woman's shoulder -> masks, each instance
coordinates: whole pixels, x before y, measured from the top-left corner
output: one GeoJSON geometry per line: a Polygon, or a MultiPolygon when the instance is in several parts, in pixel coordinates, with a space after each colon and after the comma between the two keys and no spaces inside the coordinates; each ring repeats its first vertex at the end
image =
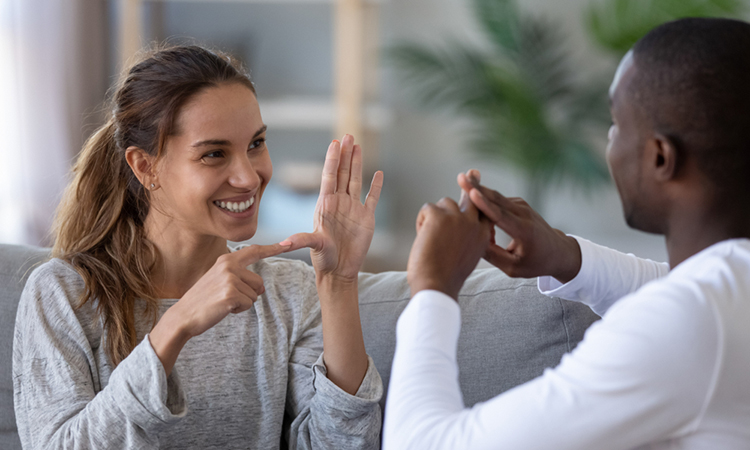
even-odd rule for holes
{"type": "Polygon", "coordinates": [[[71,264],[57,258],[53,258],[40,265],[31,273],[22,293],[19,305],[19,315],[34,316],[52,316],[57,317],[88,315],[86,311],[75,308],[85,290],[84,280],[71,264]]]}
{"type": "Polygon", "coordinates": [[[56,292],[69,292],[73,291],[80,292],[84,287],[84,281],[80,274],[67,262],[58,258],[53,258],[36,267],[30,275],[28,280],[25,286],[25,290],[44,291],[49,293],[56,292]]]}

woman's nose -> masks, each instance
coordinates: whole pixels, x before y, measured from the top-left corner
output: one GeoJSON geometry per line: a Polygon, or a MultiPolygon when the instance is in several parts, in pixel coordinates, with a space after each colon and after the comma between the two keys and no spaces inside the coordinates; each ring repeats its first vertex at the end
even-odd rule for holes
{"type": "Polygon", "coordinates": [[[245,158],[238,158],[233,165],[229,180],[229,183],[233,186],[240,188],[251,190],[257,188],[261,182],[260,178],[251,161],[245,158]]]}

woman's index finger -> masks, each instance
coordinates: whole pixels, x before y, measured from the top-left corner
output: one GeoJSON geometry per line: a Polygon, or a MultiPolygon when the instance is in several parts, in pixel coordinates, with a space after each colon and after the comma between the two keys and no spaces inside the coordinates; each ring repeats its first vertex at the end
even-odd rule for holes
{"type": "Polygon", "coordinates": [[[292,243],[284,243],[285,245],[278,243],[277,244],[265,245],[251,245],[240,249],[234,252],[239,261],[239,262],[242,267],[246,267],[262,259],[269,257],[278,255],[288,251],[292,243]]]}

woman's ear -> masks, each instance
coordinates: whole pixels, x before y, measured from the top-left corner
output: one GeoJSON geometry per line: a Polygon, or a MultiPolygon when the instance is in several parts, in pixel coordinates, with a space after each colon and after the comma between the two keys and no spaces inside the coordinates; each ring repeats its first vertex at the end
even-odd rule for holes
{"type": "Polygon", "coordinates": [[[153,190],[158,188],[154,166],[155,157],[145,152],[144,150],[137,147],[131,146],[126,149],[125,154],[126,160],[134,174],[145,188],[148,190],[153,190]]]}

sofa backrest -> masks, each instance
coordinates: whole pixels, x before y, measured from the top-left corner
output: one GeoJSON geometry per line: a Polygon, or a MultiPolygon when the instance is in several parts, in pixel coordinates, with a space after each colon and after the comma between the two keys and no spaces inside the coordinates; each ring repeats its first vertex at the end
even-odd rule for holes
{"type": "MultiPolygon", "coordinates": [[[[544,296],[537,289],[536,279],[511,279],[496,269],[475,270],[464,285],[459,295],[462,319],[462,326],[457,349],[460,384],[466,406],[489,399],[513,387],[541,375],[545,368],[556,366],[564,354],[572,350],[583,337],[585,330],[599,318],[586,305],[544,296]]],[[[361,274],[359,278],[360,308],[366,350],[373,359],[387,388],[395,346],[395,329],[398,318],[410,299],[410,293],[404,272],[387,272],[378,274],[361,274]]]]}
{"type": "Polygon", "coordinates": [[[49,256],[49,250],[40,248],[0,244],[0,449],[20,449],[21,445],[17,433],[13,405],[12,360],[12,349],[14,326],[18,301],[28,276],[32,272],[34,267],[49,256]]]}
{"type": "MultiPolygon", "coordinates": [[[[545,368],[556,366],[564,353],[570,351],[582,339],[585,329],[598,318],[589,308],[583,305],[541,295],[537,289],[535,280],[509,278],[496,269],[476,270],[466,282],[459,297],[462,313],[462,329],[458,344],[459,376],[466,406],[483,401],[541,374],[545,368]]],[[[18,302],[28,275],[38,263],[49,257],[49,249],[0,244],[0,449],[20,449],[14,417],[12,375],[11,369],[13,332],[18,302]]],[[[386,272],[378,274],[360,274],[360,309],[366,349],[374,361],[387,388],[395,345],[395,330],[397,320],[410,298],[405,272],[386,272]]]]}

